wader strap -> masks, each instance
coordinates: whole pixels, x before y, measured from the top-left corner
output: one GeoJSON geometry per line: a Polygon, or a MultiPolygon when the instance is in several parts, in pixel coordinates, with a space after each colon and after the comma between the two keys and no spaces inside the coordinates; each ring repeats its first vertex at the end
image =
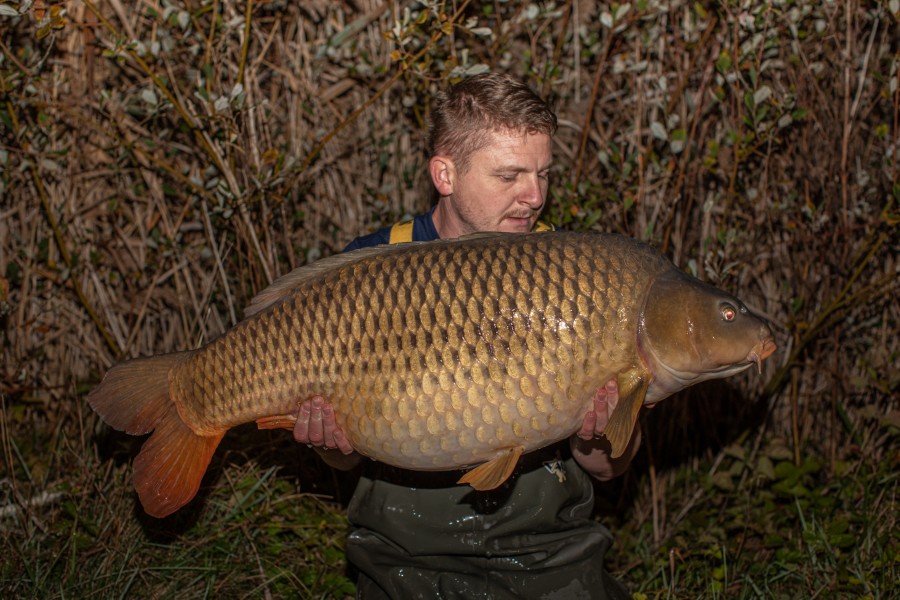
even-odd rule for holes
{"type": "Polygon", "coordinates": [[[413,229],[414,221],[412,220],[396,223],[391,227],[389,239],[389,244],[403,243],[412,241],[413,235],[413,229]]]}

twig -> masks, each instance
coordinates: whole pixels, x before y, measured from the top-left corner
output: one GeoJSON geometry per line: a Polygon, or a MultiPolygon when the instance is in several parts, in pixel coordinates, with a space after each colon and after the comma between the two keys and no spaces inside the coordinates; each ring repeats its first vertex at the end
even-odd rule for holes
{"type": "MultiPolygon", "coordinates": [[[[75,272],[73,260],[66,245],[50,204],[50,201],[37,168],[36,161],[30,161],[29,171],[38,194],[47,220],[52,230],[57,246],[69,273],[69,281],[81,304],[97,328],[112,352],[117,356],[121,356],[121,350],[104,325],[83,290],[79,278],[75,272]]],[[[22,137],[16,113],[11,103],[7,101],[6,105],[15,138],[19,141],[19,145],[23,153],[27,154],[30,152],[28,142],[22,137]]]]}
{"type": "Polygon", "coordinates": [[[231,322],[236,324],[237,320],[234,305],[234,301],[231,293],[229,284],[215,238],[215,234],[210,220],[206,203],[201,203],[203,218],[211,250],[215,258],[217,269],[220,274],[228,305],[231,322]]]}
{"type": "MultiPolygon", "coordinates": [[[[552,62],[546,67],[559,64],[568,26],[573,13],[577,8],[573,9],[574,0],[567,0],[562,19],[559,26],[559,32],[554,49],[552,62]]],[[[579,64],[577,57],[577,53],[579,45],[579,34],[578,36],[577,25],[573,32],[573,42],[576,59],[574,64],[576,68],[579,64]]],[[[550,92],[551,85],[545,71],[544,81],[542,82],[541,93],[542,97],[546,97],[550,92]]],[[[576,90],[578,89],[576,84],[576,90]]]]}
{"type": "Polygon", "coordinates": [[[246,0],[244,26],[240,60],[238,72],[237,83],[243,85],[244,81],[244,76],[249,47],[250,39],[253,5],[253,0],[246,0]]]}
{"type": "Polygon", "coordinates": [[[13,516],[19,511],[25,508],[32,508],[45,506],[53,503],[66,496],[61,492],[50,492],[44,491],[37,495],[24,501],[20,504],[10,504],[0,507],[0,518],[4,518],[13,516]]]}
{"type": "Polygon", "coordinates": [[[605,71],[607,60],[616,36],[610,31],[596,70],[593,83],[591,97],[588,103],[588,107],[582,129],[582,135],[575,163],[575,173],[572,180],[575,185],[580,181],[589,132],[593,116],[594,109],[599,93],[601,78],[605,71]]]}
{"type": "MultiPolygon", "coordinates": [[[[401,67],[369,98],[346,118],[320,140],[312,150],[308,153],[297,172],[286,183],[282,188],[283,192],[275,194],[277,201],[281,201],[288,190],[293,190],[299,179],[327,144],[339,133],[351,124],[392,87],[395,82],[405,73],[405,69],[401,67]]],[[[428,43],[423,46],[415,55],[408,59],[408,63],[414,63],[433,47],[444,35],[442,31],[438,30],[432,36],[428,43]]],[[[460,19],[471,0],[464,0],[449,21],[454,24],[460,19]]]]}
{"type": "Polygon", "coordinates": [[[844,232],[848,233],[849,173],[848,175],[849,146],[851,134],[850,91],[851,66],[852,60],[851,56],[853,32],[852,13],[850,4],[852,0],[845,0],[847,22],[846,47],[844,58],[844,72],[843,76],[844,90],[844,107],[840,167],[841,194],[842,204],[841,221],[844,232]]]}
{"type": "Polygon", "coordinates": [[[853,272],[837,295],[819,312],[804,334],[797,339],[790,355],[766,385],[764,391],[765,395],[772,395],[781,389],[787,374],[794,366],[799,355],[818,335],[832,323],[834,319],[839,317],[842,310],[855,305],[856,301],[869,291],[885,283],[894,282],[894,275],[889,273],[886,277],[866,286],[854,295],[849,293],[851,287],[857,280],[887,238],[887,233],[881,233],[876,241],[871,244],[865,255],[859,262],[853,272]]]}
{"type": "Polygon", "coordinates": [[[272,599],[272,594],[268,584],[269,583],[259,552],[251,535],[250,534],[246,521],[240,524],[240,530],[249,543],[256,561],[257,566],[260,577],[265,599],[270,600],[272,599]]]}
{"type": "MultiPolygon", "coordinates": [[[[228,184],[232,196],[237,200],[241,195],[240,188],[232,171],[213,144],[207,133],[198,125],[195,118],[169,88],[141,57],[135,50],[127,47],[124,50],[146,76],[150,78],[154,85],[169,101],[191,131],[196,139],[211,159],[228,184]]],[[[248,234],[257,253],[260,264],[268,281],[272,281],[270,270],[249,217],[245,202],[236,202],[238,210],[248,227],[248,234]]],[[[91,0],[85,0],[85,4],[109,32],[118,38],[122,36],[111,22],[103,16],[91,0]]],[[[175,78],[170,78],[174,86],[175,78]]]]}

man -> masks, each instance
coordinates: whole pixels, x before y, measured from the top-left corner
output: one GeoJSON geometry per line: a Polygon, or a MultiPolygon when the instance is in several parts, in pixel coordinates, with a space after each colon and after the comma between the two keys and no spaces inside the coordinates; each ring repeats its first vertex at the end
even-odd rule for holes
{"type": "MultiPolygon", "coordinates": [[[[614,379],[596,393],[594,408],[585,417],[581,430],[568,441],[523,456],[511,478],[495,491],[479,492],[455,483],[461,473],[427,473],[406,471],[364,460],[362,476],[348,508],[351,529],[346,548],[347,558],[359,570],[358,593],[359,598],[458,598],[462,599],[583,598],[630,598],[623,588],[603,568],[603,558],[612,541],[608,530],[591,519],[594,492],[588,474],[602,481],[617,476],[627,468],[640,442],[639,427],[622,458],[610,459],[608,442],[600,435],[618,398],[614,379]]],[[[353,240],[346,250],[399,241],[452,238],[480,231],[527,232],[545,227],[537,221],[546,200],[556,116],[525,84],[501,75],[488,73],[462,81],[436,100],[431,120],[429,173],[440,199],[431,211],[410,221],[353,240]]],[[[319,396],[302,402],[294,434],[297,441],[315,446],[326,462],[338,468],[351,468],[361,461],[335,423],[333,407],[319,396]]]]}

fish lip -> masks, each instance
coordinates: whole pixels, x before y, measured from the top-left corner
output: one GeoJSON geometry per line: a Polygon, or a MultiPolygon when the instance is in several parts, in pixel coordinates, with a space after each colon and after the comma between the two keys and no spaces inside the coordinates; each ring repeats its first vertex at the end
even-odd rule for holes
{"type": "Polygon", "coordinates": [[[762,361],[764,360],[773,354],[777,348],[777,346],[772,338],[766,338],[761,340],[751,349],[747,356],[747,361],[751,363],[755,363],[759,374],[762,374],[762,361]]]}

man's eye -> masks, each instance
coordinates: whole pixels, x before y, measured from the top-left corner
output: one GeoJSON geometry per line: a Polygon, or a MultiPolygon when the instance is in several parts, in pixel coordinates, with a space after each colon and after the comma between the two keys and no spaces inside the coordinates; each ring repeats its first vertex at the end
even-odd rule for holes
{"type": "Polygon", "coordinates": [[[505,182],[512,182],[516,179],[516,175],[499,175],[500,179],[505,182]]]}

